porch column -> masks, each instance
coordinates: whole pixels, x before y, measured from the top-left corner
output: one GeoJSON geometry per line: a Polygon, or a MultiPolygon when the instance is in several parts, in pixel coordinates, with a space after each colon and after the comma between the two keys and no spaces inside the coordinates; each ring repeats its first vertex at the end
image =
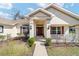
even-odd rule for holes
{"type": "Polygon", "coordinates": [[[45,38],[51,38],[50,29],[50,27],[48,23],[47,26],[47,37],[45,38]]]}
{"type": "Polygon", "coordinates": [[[69,26],[64,26],[64,40],[65,38],[67,43],[68,42],[70,41],[69,32],[69,26]]]}
{"type": "Polygon", "coordinates": [[[79,39],[79,26],[77,26],[75,27],[76,33],[76,39],[79,39]]]}
{"type": "Polygon", "coordinates": [[[30,32],[30,37],[34,37],[34,24],[33,19],[30,19],[30,28],[29,26],[30,32]]]}

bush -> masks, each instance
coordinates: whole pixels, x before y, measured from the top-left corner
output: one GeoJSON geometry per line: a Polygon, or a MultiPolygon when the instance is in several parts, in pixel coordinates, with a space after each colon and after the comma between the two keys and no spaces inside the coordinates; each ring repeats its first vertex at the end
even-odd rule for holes
{"type": "Polygon", "coordinates": [[[17,33],[18,36],[24,35],[21,33],[17,33]]]}
{"type": "Polygon", "coordinates": [[[50,38],[46,38],[45,46],[46,44],[46,46],[50,46],[51,44],[51,39],[50,38]]]}
{"type": "Polygon", "coordinates": [[[33,37],[28,39],[28,44],[30,47],[34,44],[35,40],[35,38],[33,37]]]}
{"type": "Polygon", "coordinates": [[[5,39],[5,35],[0,35],[0,39],[3,40],[5,39]]]}

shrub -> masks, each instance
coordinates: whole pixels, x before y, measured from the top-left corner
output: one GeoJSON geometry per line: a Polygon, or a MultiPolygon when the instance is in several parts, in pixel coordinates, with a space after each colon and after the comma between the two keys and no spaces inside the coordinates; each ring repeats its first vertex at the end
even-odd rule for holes
{"type": "Polygon", "coordinates": [[[50,38],[46,38],[45,46],[46,45],[47,46],[51,45],[51,39],[50,38]]]}
{"type": "Polygon", "coordinates": [[[21,33],[17,33],[18,36],[21,36],[23,34],[21,33]]]}
{"type": "Polygon", "coordinates": [[[5,39],[5,35],[0,35],[0,39],[3,40],[5,39]]]}
{"type": "Polygon", "coordinates": [[[33,37],[28,39],[28,44],[30,47],[34,44],[35,40],[35,38],[33,37]]]}

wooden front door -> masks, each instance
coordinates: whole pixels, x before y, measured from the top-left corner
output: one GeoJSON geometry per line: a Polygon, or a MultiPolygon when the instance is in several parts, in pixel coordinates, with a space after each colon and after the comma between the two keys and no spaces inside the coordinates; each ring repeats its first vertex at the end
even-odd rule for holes
{"type": "Polygon", "coordinates": [[[36,27],[36,35],[39,36],[44,36],[44,27],[36,27]]]}

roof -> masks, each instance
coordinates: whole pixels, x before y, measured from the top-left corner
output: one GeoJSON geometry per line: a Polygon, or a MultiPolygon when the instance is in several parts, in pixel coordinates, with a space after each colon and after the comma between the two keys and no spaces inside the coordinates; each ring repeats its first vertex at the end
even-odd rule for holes
{"type": "Polygon", "coordinates": [[[59,6],[55,3],[51,4],[48,5],[48,6],[44,8],[45,10],[49,8],[50,7],[52,7],[57,10],[62,12],[63,13],[67,14],[65,15],[69,15],[69,16],[79,20],[79,15],[76,14],[71,12],[72,11],[69,11],[59,6]]]}
{"type": "Polygon", "coordinates": [[[54,26],[57,25],[57,26],[62,25],[71,25],[69,26],[78,25],[79,23],[79,21],[75,20],[71,21],[67,20],[65,21],[57,17],[53,17],[50,23],[50,24],[54,26]]]}
{"type": "Polygon", "coordinates": [[[61,18],[53,17],[51,23],[49,24],[54,25],[70,25],[68,23],[63,20],[59,19],[61,18]]]}
{"type": "Polygon", "coordinates": [[[0,18],[0,24],[9,25],[13,25],[14,21],[15,20],[9,20],[4,18],[0,18]]]}
{"type": "Polygon", "coordinates": [[[9,20],[4,18],[0,18],[0,24],[5,25],[14,25],[19,24],[28,23],[28,21],[27,20],[29,19],[24,19],[14,20],[9,20]]]}
{"type": "Polygon", "coordinates": [[[17,24],[25,24],[29,23],[28,19],[24,18],[26,19],[21,19],[13,21],[15,22],[14,25],[17,24]]]}

